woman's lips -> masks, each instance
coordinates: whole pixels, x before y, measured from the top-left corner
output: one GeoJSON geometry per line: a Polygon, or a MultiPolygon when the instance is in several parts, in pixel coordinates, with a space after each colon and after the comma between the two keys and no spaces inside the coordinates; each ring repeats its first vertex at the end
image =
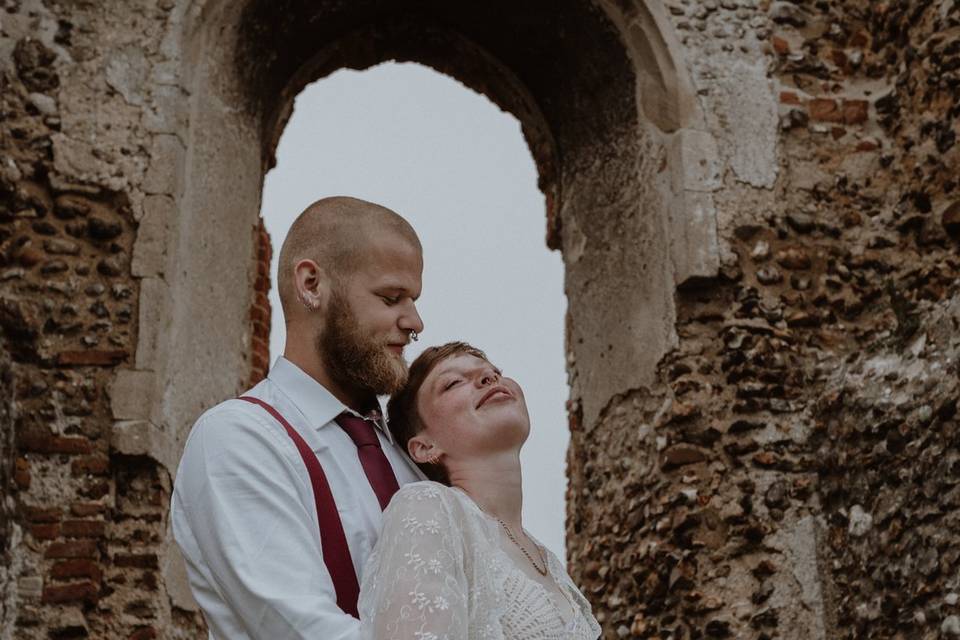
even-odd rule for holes
{"type": "Polygon", "coordinates": [[[490,399],[500,394],[502,394],[510,398],[513,397],[512,393],[505,387],[501,385],[493,387],[483,395],[476,407],[479,408],[490,399]]]}

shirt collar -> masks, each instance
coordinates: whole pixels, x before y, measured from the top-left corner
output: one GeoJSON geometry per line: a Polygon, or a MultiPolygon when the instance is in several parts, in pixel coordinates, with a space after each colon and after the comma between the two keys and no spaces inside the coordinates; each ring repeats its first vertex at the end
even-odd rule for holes
{"type": "MultiPolygon", "coordinates": [[[[281,355],[275,361],[267,377],[272,382],[285,394],[303,415],[312,428],[319,430],[332,423],[339,414],[347,412],[359,417],[369,417],[360,415],[345,405],[320,383],[296,365],[281,355]]],[[[386,426],[382,404],[378,397],[378,405],[380,405],[379,417],[370,421],[386,436],[390,443],[395,444],[392,434],[386,426]]]]}

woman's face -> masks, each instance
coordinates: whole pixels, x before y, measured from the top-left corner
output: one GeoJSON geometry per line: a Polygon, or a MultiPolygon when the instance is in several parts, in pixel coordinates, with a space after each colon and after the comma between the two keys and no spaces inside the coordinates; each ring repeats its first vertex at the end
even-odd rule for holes
{"type": "Polygon", "coordinates": [[[484,359],[468,354],[457,354],[438,363],[425,379],[417,395],[416,404],[426,433],[446,456],[448,461],[479,455],[515,450],[519,451],[529,432],[529,418],[522,390],[514,380],[502,376],[500,371],[484,359]]]}

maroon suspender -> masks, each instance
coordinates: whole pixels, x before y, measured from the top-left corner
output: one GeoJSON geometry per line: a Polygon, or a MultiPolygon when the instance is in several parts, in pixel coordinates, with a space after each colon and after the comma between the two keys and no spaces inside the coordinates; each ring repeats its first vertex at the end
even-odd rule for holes
{"type": "Polygon", "coordinates": [[[336,593],[338,606],[345,612],[359,619],[358,608],[359,586],[340,517],[326,478],[318,459],[310,447],[279,412],[267,402],[251,396],[243,396],[238,399],[261,406],[283,426],[296,446],[307,468],[312,484],[319,524],[323,558],[332,579],[336,593]]]}

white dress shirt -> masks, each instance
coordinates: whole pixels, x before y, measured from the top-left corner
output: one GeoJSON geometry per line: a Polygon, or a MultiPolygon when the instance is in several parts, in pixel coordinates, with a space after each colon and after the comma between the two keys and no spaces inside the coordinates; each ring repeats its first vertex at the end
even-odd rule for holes
{"type": "MultiPolygon", "coordinates": [[[[302,458],[283,427],[260,406],[233,398],[208,410],[197,420],[187,440],[176,477],[171,504],[173,534],[184,555],[191,589],[205,616],[212,640],[274,640],[309,638],[313,640],[353,640],[359,637],[360,622],[337,607],[334,587],[322,557],[319,527],[311,482],[302,458]]],[[[348,409],[325,388],[291,362],[281,357],[276,361],[267,378],[245,394],[264,400],[281,413],[318,456],[334,497],[358,577],[381,530],[382,510],[361,466],[354,442],[332,419],[348,409]]],[[[376,434],[401,486],[425,477],[398,447],[382,423],[376,434]]]]}

